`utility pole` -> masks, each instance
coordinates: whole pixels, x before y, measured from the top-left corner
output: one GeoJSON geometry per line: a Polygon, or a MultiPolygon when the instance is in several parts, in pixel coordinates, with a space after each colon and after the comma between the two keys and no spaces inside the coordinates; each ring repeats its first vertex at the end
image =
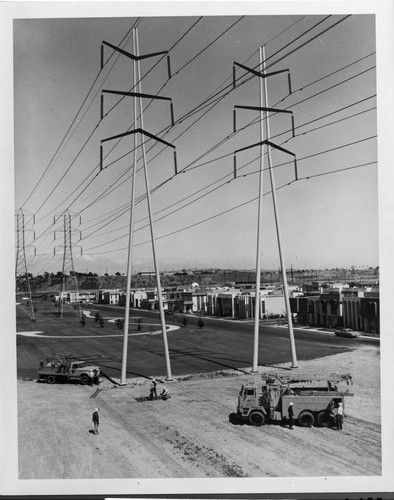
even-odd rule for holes
{"type": "MultiPolygon", "coordinates": [[[[58,222],[61,217],[63,220],[63,229],[54,232],[54,239],[56,239],[56,232],[62,231],[63,235],[63,245],[61,245],[63,252],[62,279],[59,292],[59,303],[58,314],[60,318],[63,318],[64,310],[64,303],[63,296],[66,291],[70,293],[70,303],[72,302],[71,297],[71,293],[73,290],[76,307],[73,308],[78,318],[81,318],[81,309],[79,299],[79,293],[78,280],[75,272],[73,258],[73,246],[79,246],[72,243],[72,232],[78,231],[81,234],[79,230],[74,230],[72,227],[72,220],[77,217],[79,218],[79,225],[80,223],[80,218],[77,214],[72,214],[67,210],[60,215],[61,216],[54,217],[54,225],[58,222]],[[67,272],[69,272],[69,277],[67,277],[67,272]]],[[[56,255],[56,245],[54,248],[54,255],[56,255]]],[[[82,254],[82,246],[81,248],[81,256],[82,254]]]]}
{"type": "Polygon", "coordinates": [[[25,221],[25,212],[20,208],[16,213],[16,237],[17,245],[16,250],[15,269],[16,291],[18,292],[18,285],[19,277],[24,275],[26,280],[26,290],[22,291],[27,295],[29,300],[27,305],[31,321],[35,321],[34,308],[32,297],[31,288],[26,256],[26,246],[30,247],[32,245],[26,245],[25,234],[28,230],[25,226],[32,221],[34,226],[35,219],[33,214],[29,214],[29,219],[25,221]]]}
{"type": "MultiPolygon", "coordinates": [[[[174,149],[174,154],[175,174],[177,174],[177,167],[175,146],[148,132],[144,128],[142,99],[144,98],[165,100],[170,102],[171,110],[171,124],[174,126],[173,107],[171,98],[163,97],[142,93],[140,71],[140,60],[161,55],[167,54],[167,58],[169,78],[171,77],[168,50],[146,55],[139,55],[139,49],[138,32],[135,27],[133,30],[133,47],[134,55],[107,42],[103,42],[102,49],[101,63],[103,67],[103,51],[104,45],[109,47],[127,57],[133,60],[134,88],[137,87],[138,92],[129,92],[109,90],[104,90],[101,92],[132,97],[134,98],[134,122],[136,126],[138,118],[136,113],[137,103],[139,106],[139,120],[140,126],[133,130],[110,137],[102,140],[100,150],[100,170],[102,170],[103,160],[103,143],[109,141],[122,138],[132,134],[140,134],[141,136],[146,136],[174,149]]],[[[163,341],[167,375],[167,380],[172,380],[171,368],[168,345],[161,287],[160,274],[156,253],[152,211],[150,193],[150,187],[146,154],[145,149],[145,141],[141,139],[142,156],[146,190],[146,194],[151,236],[152,250],[155,272],[163,341]]],[[[135,140],[134,149],[133,180],[131,210],[127,278],[127,291],[124,330],[124,336],[122,360],[121,378],[120,383],[125,385],[125,380],[127,360],[128,333],[129,325],[130,286],[132,267],[132,237],[134,221],[133,217],[134,205],[134,195],[136,171],[136,164],[137,160],[136,155],[137,143],[135,140]]],[[[102,95],[101,114],[101,118],[103,118],[103,97],[102,95]]]]}
{"type": "Polygon", "coordinates": [[[260,301],[260,257],[262,214],[263,182],[263,145],[265,144],[267,148],[269,170],[272,190],[279,251],[281,265],[286,308],[287,311],[293,368],[297,367],[297,362],[295,350],[291,316],[291,311],[289,305],[286,274],[286,270],[281,249],[279,227],[276,205],[275,189],[271,165],[270,148],[274,148],[294,157],[295,175],[297,180],[297,166],[295,154],[269,141],[270,133],[268,122],[268,112],[281,113],[291,113],[293,137],[295,136],[294,127],[294,120],[292,111],[277,109],[268,107],[268,103],[266,83],[266,78],[272,76],[282,73],[287,72],[288,76],[289,90],[291,94],[291,87],[289,70],[282,70],[269,73],[265,73],[265,56],[263,47],[261,47],[259,52],[261,72],[245,66],[241,64],[234,62],[233,73],[233,85],[234,89],[236,85],[235,70],[235,65],[260,78],[260,106],[235,106],[233,113],[234,126],[233,127],[235,133],[236,129],[236,109],[242,109],[255,110],[260,112],[260,139],[259,143],[244,147],[234,151],[233,159],[234,163],[234,179],[237,175],[236,155],[240,152],[253,147],[259,146],[260,150],[259,193],[257,233],[256,272],[256,289],[253,362],[252,371],[256,372],[258,368],[258,352],[260,301]],[[264,139],[263,122],[264,116],[266,120],[266,126],[265,131],[266,139],[264,139]]]}

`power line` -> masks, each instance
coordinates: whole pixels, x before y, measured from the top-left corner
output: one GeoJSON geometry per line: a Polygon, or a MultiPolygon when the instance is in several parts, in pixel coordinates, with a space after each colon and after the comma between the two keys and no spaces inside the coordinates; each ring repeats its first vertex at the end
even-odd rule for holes
{"type": "MultiPolygon", "coordinates": [[[[38,210],[40,210],[44,204],[45,204],[56,189],[64,177],[68,172],[79,156],[82,152],[88,142],[91,138],[93,134],[99,126],[100,122],[98,122],[86,141],[63,176],[51,192],[44,201],[38,210]]],[[[172,49],[193,29],[202,18],[200,17],[173,45],[171,48],[172,49]]],[[[84,190],[79,193],[78,197],[73,200],[67,208],[70,208],[72,204],[76,201],[89,186],[93,182],[94,178],[92,181],[88,183],[84,190]]],[[[141,80],[145,78],[160,61],[158,61],[153,66],[141,79],[141,80]]],[[[123,97],[106,113],[108,114],[122,101],[124,97],[123,97]]],[[[64,199],[54,210],[57,210],[65,201],[64,199]]],[[[77,187],[68,197],[72,195],[79,187],[78,185],[77,187]]],[[[111,151],[116,147],[116,143],[111,150],[111,151]]],[[[97,91],[93,99],[94,99],[98,92],[97,91]]],[[[110,57],[115,53],[113,51],[110,57]]],[[[117,62],[119,54],[116,59],[117,62]]],[[[131,28],[128,33],[133,29],[131,28]]],[[[121,44],[125,38],[124,37],[121,44]]],[[[113,65],[111,69],[112,71],[113,65]]],[[[97,77],[95,81],[96,83],[97,77]]]]}
{"type": "MultiPolygon", "coordinates": [[[[83,148],[79,152],[77,156],[72,163],[63,176],[53,189],[50,194],[39,208],[39,211],[59,185],[62,180],[71,167],[75,162],[78,157],[92,136],[95,130],[96,130],[98,126],[98,124],[85,142],[83,148]]],[[[309,32],[317,26],[322,22],[330,17],[328,16],[321,21],[320,21],[311,28],[304,32],[304,33],[288,44],[284,47],[287,47],[303,36],[309,32]]],[[[295,52],[295,51],[309,43],[313,40],[320,35],[316,35],[316,36],[308,40],[300,46],[294,49],[291,53],[295,52]]],[[[331,29],[338,24],[350,16],[346,16],[346,17],[340,20],[333,25],[325,29],[321,34],[322,34],[331,29]]],[[[244,16],[240,17],[231,27],[225,30],[225,32],[241,20],[244,16]]],[[[215,40],[216,42],[224,33],[220,34],[215,40]]],[[[289,55],[282,56],[281,60],[289,55]]],[[[213,107],[218,103],[216,102],[212,107],[213,107]]],[[[198,55],[204,51],[207,47],[202,51],[198,55]]],[[[193,125],[199,121],[198,119],[193,125]]],[[[71,204],[67,207],[70,208],[71,204]]],[[[267,68],[271,66],[267,65],[267,68]]],[[[277,53],[281,51],[280,49],[277,53]]],[[[76,201],[74,199],[73,203],[76,201]]],[[[196,55],[195,57],[192,59],[195,59],[196,55]]],[[[212,109],[211,107],[209,111],[212,109]]],[[[59,204],[58,206],[57,208],[59,208],[59,204]]],[[[225,96],[221,97],[224,98],[225,96]]],[[[186,131],[182,132],[185,133],[186,131]]],[[[179,138],[180,136],[176,137],[179,138]]],[[[185,119],[185,117],[182,118],[185,119]]]]}
{"type": "MultiPolygon", "coordinates": [[[[163,239],[169,236],[179,233],[197,226],[233,211],[257,200],[257,196],[222,212],[216,214],[210,217],[179,229],[158,237],[156,239],[163,239]]],[[[299,177],[298,181],[307,180],[314,178],[347,171],[372,165],[377,163],[377,161],[370,162],[356,165],[318,174],[314,174],[309,176],[299,177]]],[[[109,251],[90,254],[88,255],[99,255],[121,251],[125,250],[127,247],[109,251]]],[[[295,179],[276,188],[278,190],[288,186],[296,182],[295,179]]],[[[136,246],[141,246],[150,242],[149,240],[146,241],[135,245],[136,246]]],[[[264,196],[271,194],[271,190],[270,192],[264,193],[264,196]]],[[[99,246],[90,249],[98,248],[99,246]]]]}
{"type": "MultiPolygon", "coordinates": [[[[191,170],[198,167],[189,168],[195,162],[207,155],[225,143],[229,139],[235,134],[231,133],[221,141],[199,156],[199,157],[179,171],[180,173],[191,170]]],[[[292,105],[292,107],[312,98],[322,93],[332,89],[341,84],[347,82],[351,79],[364,73],[374,68],[369,68],[369,69],[358,74],[334,85],[307,98],[292,105]]],[[[223,158],[232,154],[233,153],[221,156],[220,158],[223,158]]],[[[254,123],[257,123],[258,120],[255,120],[248,125],[248,126],[254,123]]],[[[122,156],[124,157],[131,153],[129,152],[122,156]]],[[[188,129],[184,130],[181,134],[185,133],[188,129]]],[[[101,196],[95,200],[98,201],[101,197],[101,196]]],[[[175,140],[181,136],[179,134],[175,140]]],[[[119,160],[115,160],[112,164],[116,162],[119,160]]],[[[216,162],[217,159],[211,160],[216,162]]],[[[123,177],[126,173],[123,173],[122,176],[123,177]]],[[[349,65],[345,66],[346,69],[349,65]]],[[[108,191],[105,195],[109,194],[108,191]]],[[[321,79],[317,80],[321,82],[321,79]]],[[[341,109],[347,109],[345,107],[341,109]]],[[[284,109],[289,109],[288,107],[284,109]]],[[[361,102],[363,101],[358,101],[361,102]]]]}
{"type": "MultiPolygon", "coordinates": [[[[356,102],[324,115],[308,122],[306,122],[298,126],[297,129],[301,128],[309,124],[320,120],[326,117],[344,110],[356,105],[369,99],[375,96],[376,95],[374,95],[364,99],[356,102]]],[[[214,161],[216,161],[219,159],[225,158],[227,156],[231,156],[232,152],[231,154],[227,154],[220,157],[204,163],[200,165],[195,166],[187,170],[188,171],[199,167],[214,161]]],[[[351,115],[335,122],[329,124],[325,124],[321,127],[317,127],[315,130],[325,127],[352,117],[356,115],[351,115]]],[[[296,134],[299,135],[304,135],[309,132],[305,132],[301,134],[296,134]]],[[[279,134],[275,137],[282,135],[287,132],[286,131],[281,134],[279,134]]],[[[122,212],[125,213],[126,209],[127,208],[122,212]]],[[[362,111],[361,113],[357,113],[359,114],[363,113],[362,111]]],[[[111,222],[113,219],[112,217],[111,222]]]]}
{"type": "MultiPolygon", "coordinates": [[[[334,112],[329,113],[318,118],[319,119],[312,120],[303,124],[299,125],[299,129],[300,128],[316,121],[321,120],[326,117],[338,112],[342,111],[345,109],[349,108],[349,107],[364,101],[365,100],[361,100],[356,103],[351,104],[353,105],[346,106],[337,110],[334,112]]],[[[307,156],[309,157],[300,158],[299,161],[301,161],[310,157],[339,149],[343,147],[347,147],[372,138],[373,138],[377,137],[375,136],[369,138],[360,140],[361,141],[355,141],[339,147],[330,149],[323,152],[317,153],[313,155],[307,156]]],[[[353,118],[351,117],[357,116],[362,113],[366,112],[367,111],[362,111],[362,112],[354,114],[331,123],[322,125],[322,126],[303,133],[297,135],[304,135],[311,132],[319,129],[325,127],[330,126],[346,119],[353,118]]],[[[211,186],[206,186],[200,190],[193,194],[188,196],[188,197],[193,196],[198,193],[198,192],[208,188],[221,180],[226,178],[233,174],[229,174],[211,184],[209,185],[211,186]]],[[[172,206],[182,202],[184,200],[179,200],[181,201],[176,202],[157,213],[159,213],[164,210],[166,210],[172,206]]],[[[288,162],[285,162],[285,163],[277,165],[275,168],[288,164],[288,162]]],[[[222,157],[221,158],[232,155],[229,154],[222,157]]],[[[278,134],[278,136],[280,135],[284,135],[282,134],[278,134]]],[[[227,181],[225,184],[229,183],[227,181]]],[[[196,201],[194,199],[193,203],[196,201]]],[[[108,222],[107,224],[104,225],[108,225],[108,222]]],[[[254,161],[257,159],[253,160],[254,161]]],[[[245,167],[240,167],[243,168],[245,167]]],[[[104,227],[106,226],[101,226],[104,227]]]]}
{"type": "MultiPolygon", "coordinates": [[[[346,83],[350,80],[367,72],[375,68],[375,66],[370,68],[340,82],[311,96],[308,97],[303,100],[293,104],[286,109],[293,107],[334,88],[339,85],[346,83]]],[[[223,144],[229,139],[235,135],[232,132],[218,143],[202,154],[196,159],[178,172],[181,173],[186,170],[189,170],[191,165],[211,152],[215,149],[223,144]]],[[[297,92],[316,83],[321,81],[325,78],[327,78],[340,71],[346,69],[357,62],[359,62],[373,54],[369,54],[369,55],[362,58],[337,70],[334,72],[329,74],[324,77],[317,80],[300,89],[294,91],[297,92]]],[[[173,140],[176,140],[194,125],[198,120],[197,120],[173,140]]],[[[260,120],[257,119],[250,122],[248,126],[256,123],[260,120]]],[[[122,159],[131,152],[129,152],[119,158],[122,159]]],[[[110,164],[114,163],[119,160],[115,160],[110,164]]],[[[239,130],[243,130],[245,127],[239,130]]]]}
{"type": "MultiPolygon", "coordinates": [[[[22,205],[21,208],[27,203],[37,188],[52,165],[56,156],[69,133],[76,121],[78,116],[82,109],[90,94],[98,79],[100,75],[102,70],[100,69],[95,78],[85,98],[79,108],[71,123],[64,136],[48,164],[43,173],[30,193],[28,197],[22,205]]],[[[119,45],[121,45],[123,41],[131,31],[133,27],[132,26],[128,32],[122,40],[119,45]]],[[[138,25],[139,21],[138,18],[134,25],[138,25]]]]}
{"type": "MultiPolygon", "coordinates": [[[[376,138],[378,136],[374,136],[368,137],[364,139],[356,141],[340,146],[332,148],[297,159],[299,163],[307,159],[342,149],[346,147],[352,146],[360,143],[366,141],[376,138]]],[[[127,235],[123,235],[110,242],[106,242],[101,244],[86,250],[88,251],[111,243],[119,240],[125,237],[127,235]]],[[[208,194],[210,194],[220,188],[229,183],[227,181],[221,185],[211,190],[208,194]]],[[[180,210],[178,209],[166,215],[161,218],[162,219],[180,210]]],[[[197,201],[198,200],[194,200],[181,208],[184,208],[197,201]]],[[[288,164],[289,162],[284,163],[273,167],[276,168],[288,164]]],[[[253,172],[248,174],[244,175],[244,177],[258,173],[259,172],[253,172]]],[[[145,226],[135,231],[142,229],[147,226],[145,226]]],[[[204,195],[199,198],[205,197],[204,195]]],[[[267,171],[267,168],[263,169],[267,171]]],[[[340,169],[336,171],[341,171],[340,169]]],[[[319,176],[318,174],[315,176],[319,176]]]]}

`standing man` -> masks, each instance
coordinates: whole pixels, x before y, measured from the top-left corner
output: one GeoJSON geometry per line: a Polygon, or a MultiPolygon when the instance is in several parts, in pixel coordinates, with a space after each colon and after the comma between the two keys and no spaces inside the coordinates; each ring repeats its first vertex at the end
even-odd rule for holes
{"type": "Polygon", "coordinates": [[[288,410],[289,428],[289,429],[293,429],[294,421],[294,415],[293,402],[290,402],[289,405],[288,410]]]}
{"type": "Polygon", "coordinates": [[[153,397],[156,401],[158,399],[157,392],[157,387],[156,389],[157,384],[156,380],[153,378],[151,383],[150,394],[150,399],[153,400],[153,397]]]}
{"type": "Polygon", "coordinates": [[[92,416],[92,420],[94,424],[94,431],[93,431],[95,435],[99,433],[98,429],[99,423],[99,410],[100,409],[96,408],[92,416]]]}
{"type": "Polygon", "coordinates": [[[343,420],[343,407],[341,402],[340,404],[339,402],[336,416],[336,420],[337,430],[342,430],[343,420]]]}

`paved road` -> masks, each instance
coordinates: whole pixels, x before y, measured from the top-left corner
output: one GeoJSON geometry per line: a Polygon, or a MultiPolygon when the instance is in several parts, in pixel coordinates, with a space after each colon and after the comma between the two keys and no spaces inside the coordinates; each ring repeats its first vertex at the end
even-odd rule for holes
{"type": "MultiPolygon", "coordinates": [[[[40,360],[45,358],[53,352],[72,354],[83,358],[89,356],[108,375],[119,378],[120,374],[123,345],[123,331],[116,327],[114,319],[123,316],[123,310],[115,308],[100,308],[100,312],[105,320],[104,328],[100,328],[94,320],[95,310],[87,310],[88,318],[84,328],[74,317],[67,317],[62,320],[53,317],[53,313],[44,315],[37,315],[37,323],[18,322],[17,351],[18,360],[17,367],[19,377],[35,377],[40,360]]],[[[168,342],[170,354],[172,376],[229,369],[239,369],[252,367],[254,339],[253,322],[239,322],[204,317],[204,328],[199,328],[197,324],[198,318],[189,316],[187,326],[182,325],[183,316],[166,316],[168,342]]],[[[163,342],[158,312],[132,311],[130,318],[128,349],[127,377],[145,377],[156,376],[165,378],[167,371],[163,349],[163,342]],[[140,317],[142,328],[138,331],[138,317],[140,317]]],[[[377,342],[369,338],[355,339],[337,338],[335,334],[295,329],[296,348],[299,367],[302,368],[302,360],[331,355],[351,349],[359,342],[377,342]]],[[[292,363],[288,329],[272,325],[262,324],[260,328],[259,347],[259,365],[272,366],[279,363],[288,363],[290,368],[292,363]]]]}

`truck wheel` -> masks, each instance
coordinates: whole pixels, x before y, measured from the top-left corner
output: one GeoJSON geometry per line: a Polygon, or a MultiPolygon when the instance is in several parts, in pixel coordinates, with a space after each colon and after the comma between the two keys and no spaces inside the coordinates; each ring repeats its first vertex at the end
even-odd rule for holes
{"type": "Polygon", "coordinates": [[[56,377],[54,375],[51,375],[47,376],[46,380],[48,384],[54,384],[56,381],[56,377]]]}
{"type": "Polygon", "coordinates": [[[80,378],[82,386],[83,385],[87,385],[89,381],[89,376],[85,374],[82,374],[80,378]]]}
{"type": "Polygon", "coordinates": [[[309,411],[305,411],[301,412],[298,418],[298,422],[301,427],[312,427],[314,423],[315,420],[313,414],[309,411]]]}
{"type": "Polygon", "coordinates": [[[329,427],[331,422],[330,414],[325,411],[322,411],[318,413],[317,418],[317,422],[320,427],[329,427]]]}
{"type": "Polygon", "coordinates": [[[261,412],[255,411],[256,412],[251,412],[249,416],[249,423],[252,425],[256,426],[260,426],[264,425],[265,421],[265,416],[261,412]]]}

